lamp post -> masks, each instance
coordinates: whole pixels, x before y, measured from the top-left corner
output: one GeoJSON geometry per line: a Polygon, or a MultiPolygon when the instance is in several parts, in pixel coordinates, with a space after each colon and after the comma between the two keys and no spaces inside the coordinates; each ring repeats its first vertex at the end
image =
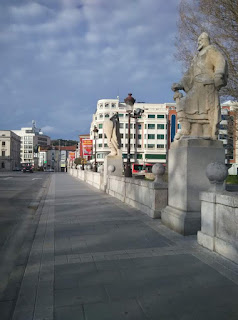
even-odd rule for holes
{"type": "Polygon", "coordinates": [[[134,104],[136,100],[132,97],[132,93],[129,93],[127,98],[124,99],[124,101],[126,104],[126,110],[128,114],[128,137],[127,154],[127,159],[125,171],[125,177],[132,177],[132,173],[130,159],[130,121],[132,115],[133,109],[134,104]]]}
{"type": "Polygon", "coordinates": [[[94,170],[92,171],[97,172],[97,168],[96,153],[96,141],[97,135],[99,130],[97,128],[95,124],[93,131],[94,133],[94,144],[95,146],[94,159],[95,157],[94,162],[94,170]]]}
{"type": "Polygon", "coordinates": [[[143,109],[138,108],[135,110],[133,110],[133,107],[136,100],[133,98],[131,93],[129,93],[127,98],[123,99],[126,104],[126,110],[128,114],[128,138],[127,155],[127,159],[125,171],[125,177],[132,177],[132,173],[130,159],[130,130],[131,118],[139,119],[144,111],[143,109]]]}

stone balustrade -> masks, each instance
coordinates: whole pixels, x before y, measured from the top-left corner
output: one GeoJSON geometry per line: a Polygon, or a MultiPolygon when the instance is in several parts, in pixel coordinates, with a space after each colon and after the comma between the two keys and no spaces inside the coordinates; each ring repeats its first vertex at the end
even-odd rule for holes
{"type": "Polygon", "coordinates": [[[168,188],[167,183],[158,183],[154,184],[153,181],[142,180],[140,179],[120,177],[109,174],[107,177],[107,181],[104,180],[104,176],[103,172],[99,173],[88,170],[83,170],[71,168],[68,171],[71,175],[84,181],[88,183],[96,188],[109,194],[110,195],[115,197],[127,204],[144,212],[153,218],[161,218],[161,210],[167,205],[168,197],[168,188]]]}
{"type": "Polygon", "coordinates": [[[216,252],[237,263],[238,263],[238,194],[236,193],[224,192],[220,193],[210,192],[203,192],[200,194],[201,206],[201,231],[198,231],[198,243],[204,247],[216,252]]]}
{"type": "Polygon", "coordinates": [[[238,194],[225,191],[225,186],[224,182],[228,173],[227,167],[223,163],[216,162],[208,164],[206,171],[206,174],[210,182],[210,189],[206,192],[200,192],[201,208],[201,231],[198,231],[197,237],[198,243],[212,251],[214,251],[237,263],[238,263],[238,194]]]}

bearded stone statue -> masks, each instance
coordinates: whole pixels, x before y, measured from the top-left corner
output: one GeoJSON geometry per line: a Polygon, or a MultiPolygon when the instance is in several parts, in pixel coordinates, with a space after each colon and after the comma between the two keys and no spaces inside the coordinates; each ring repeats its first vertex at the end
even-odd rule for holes
{"type": "Polygon", "coordinates": [[[221,114],[219,98],[219,90],[227,84],[228,73],[227,62],[221,52],[214,46],[210,44],[210,39],[207,33],[202,33],[198,39],[198,52],[195,56],[188,70],[185,74],[180,82],[172,84],[172,89],[175,93],[174,98],[176,102],[177,115],[179,123],[181,124],[181,132],[174,137],[178,140],[183,137],[193,137],[207,139],[217,140],[218,135],[219,123],[221,119],[221,114]],[[184,97],[178,90],[182,90],[187,94],[184,97]]]}

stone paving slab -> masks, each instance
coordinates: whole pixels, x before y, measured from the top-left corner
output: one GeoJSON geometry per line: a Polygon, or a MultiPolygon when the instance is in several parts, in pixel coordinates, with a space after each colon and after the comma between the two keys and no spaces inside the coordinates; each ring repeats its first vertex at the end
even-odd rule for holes
{"type": "MultiPolygon", "coordinates": [[[[49,193],[45,200],[39,224],[25,271],[13,317],[13,320],[54,320],[75,320],[162,319],[217,319],[221,320],[238,319],[238,266],[226,259],[199,246],[194,236],[184,237],[164,227],[159,220],[152,220],[142,213],[66,174],[53,174],[49,193]]],[[[6,303],[3,309],[11,308],[11,305],[6,303]]]]}

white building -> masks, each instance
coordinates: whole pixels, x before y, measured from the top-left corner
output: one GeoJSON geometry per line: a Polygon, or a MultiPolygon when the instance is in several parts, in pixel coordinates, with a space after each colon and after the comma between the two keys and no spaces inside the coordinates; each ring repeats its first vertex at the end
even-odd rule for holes
{"type": "Polygon", "coordinates": [[[227,101],[221,105],[221,120],[219,128],[219,134],[218,139],[222,141],[225,149],[226,157],[226,162],[229,166],[229,174],[234,175],[238,175],[238,102],[227,101]]]}
{"type": "Polygon", "coordinates": [[[0,133],[0,171],[10,171],[20,167],[20,149],[21,141],[20,137],[13,132],[9,130],[1,130],[0,133]]]}
{"type": "Polygon", "coordinates": [[[38,161],[38,156],[36,151],[37,151],[38,146],[43,146],[50,145],[51,140],[49,136],[44,135],[40,128],[36,128],[36,126],[35,121],[32,121],[32,127],[22,128],[20,129],[22,130],[13,130],[14,133],[21,137],[21,150],[20,155],[21,159],[21,163],[28,163],[37,167],[38,161]]]}
{"type": "Polygon", "coordinates": [[[47,169],[51,169],[56,171],[60,171],[59,168],[59,153],[61,152],[53,147],[48,146],[44,147],[45,146],[39,148],[41,149],[38,152],[38,167],[45,170],[47,169]]]}
{"type": "MultiPolygon", "coordinates": [[[[144,112],[140,118],[136,119],[131,118],[131,127],[130,131],[131,143],[131,148],[130,152],[131,156],[131,162],[141,164],[150,163],[152,164],[157,162],[166,163],[167,145],[167,127],[169,106],[174,106],[175,103],[167,104],[134,103],[134,109],[139,108],[144,110],[144,112]]],[[[107,139],[103,130],[103,121],[111,117],[114,113],[118,112],[120,123],[120,131],[121,135],[122,151],[124,162],[126,162],[127,153],[128,131],[128,116],[125,103],[119,102],[119,99],[102,99],[97,102],[97,108],[92,121],[90,131],[90,139],[94,138],[93,129],[95,125],[99,130],[96,144],[97,154],[97,164],[103,163],[105,155],[107,155],[110,151],[107,144],[107,139]]]]}

